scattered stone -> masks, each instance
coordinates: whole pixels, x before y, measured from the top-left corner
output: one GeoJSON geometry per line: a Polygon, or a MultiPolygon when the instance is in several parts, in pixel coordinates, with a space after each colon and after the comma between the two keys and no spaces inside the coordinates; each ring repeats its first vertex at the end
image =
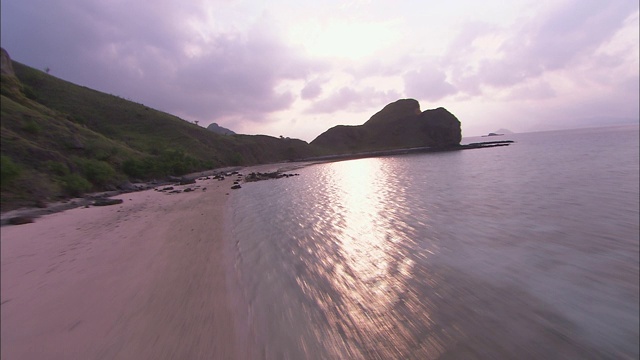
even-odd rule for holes
{"type": "Polygon", "coordinates": [[[184,192],[190,192],[195,191],[191,188],[187,188],[182,191],[184,192]]]}
{"type": "Polygon", "coordinates": [[[132,192],[138,190],[131,182],[126,181],[118,185],[117,188],[125,192],[132,192]]]}
{"type": "Polygon", "coordinates": [[[101,199],[96,199],[93,204],[95,206],[107,206],[124,203],[122,199],[115,199],[103,198],[99,198],[101,199]]]}
{"type": "Polygon", "coordinates": [[[179,184],[182,185],[195,184],[196,182],[196,180],[194,179],[192,179],[184,177],[182,179],[181,177],[179,184]]]}
{"type": "Polygon", "coordinates": [[[9,224],[14,225],[20,225],[29,223],[33,223],[33,218],[28,216],[17,216],[9,219],[9,224]]]}
{"type": "Polygon", "coordinates": [[[279,171],[275,171],[275,172],[266,173],[262,173],[258,172],[251,173],[245,177],[245,181],[247,182],[251,182],[271,179],[275,179],[286,178],[298,175],[299,174],[288,174],[280,173],[279,171]]]}
{"type": "Polygon", "coordinates": [[[168,187],[164,187],[166,188],[161,189],[161,191],[167,191],[174,190],[174,187],[170,186],[168,187]]]}
{"type": "Polygon", "coordinates": [[[240,189],[241,187],[241,185],[235,185],[230,188],[232,189],[240,189]]]}

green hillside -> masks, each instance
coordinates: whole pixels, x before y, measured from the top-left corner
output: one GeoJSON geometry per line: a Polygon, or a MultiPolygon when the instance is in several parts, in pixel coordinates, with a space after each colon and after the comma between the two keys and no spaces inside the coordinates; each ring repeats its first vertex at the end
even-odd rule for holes
{"type": "Polygon", "coordinates": [[[5,62],[3,58],[0,129],[2,163],[1,192],[2,212],[21,206],[31,206],[40,202],[80,195],[85,192],[112,189],[126,181],[160,178],[230,165],[247,165],[296,159],[317,155],[316,151],[304,141],[263,136],[236,135],[222,136],[169,114],[121,98],[67,82],[14,61],[10,70],[5,71],[5,62]]]}

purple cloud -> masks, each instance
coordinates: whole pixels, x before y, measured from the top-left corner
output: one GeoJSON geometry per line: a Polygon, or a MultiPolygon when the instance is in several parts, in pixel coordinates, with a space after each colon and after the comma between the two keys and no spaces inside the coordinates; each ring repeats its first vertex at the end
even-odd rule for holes
{"type": "Polygon", "coordinates": [[[327,97],[314,103],[311,107],[307,109],[307,113],[316,114],[327,113],[331,113],[342,110],[358,111],[387,104],[400,98],[400,94],[395,91],[379,91],[371,87],[367,87],[363,89],[355,89],[351,87],[345,86],[336,91],[327,97]]]}
{"type": "Polygon", "coordinates": [[[318,97],[322,92],[322,87],[321,82],[317,79],[307,83],[300,93],[301,98],[307,100],[312,100],[318,97]]]}
{"type": "MultiPolygon", "coordinates": [[[[629,27],[637,23],[638,4],[632,1],[566,0],[554,5],[530,6],[549,10],[528,17],[526,12],[517,13],[522,18],[507,27],[479,22],[465,24],[444,53],[424,53],[447,45],[447,31],[433,41],[428,24],[410,21],[411,15],[372,11],[370,20],[389,19],[405,25],[409,39],[426,30],[416,45],[382,48],[376,57],[345,62],[338,58],[312,59],[307,44],[313,44],[313,31],[296,47],[285,42],[301,40],[291,36],[292,29],[303,30],[306,23],[279,10],[291,5],[277,1],[271,13],[262,6],[240,2],[159,0],[152,2],[108,2],[97,0],[10,0],[2,3],[1,44],[15,60],[39,69],[50,68],[53,75],[75,83],[133,100],[205,125],[213,121],[230,128],[270,131],[282,123],[281,115],[304,119],[344,110],[349,112],[376,111],[383,105],[405,96],[435,102],[447,96],[455,104],[482,96],[497,101],[509,101],[508,106],[556,101],[554,97],[568,95],[578,83],[591,85],[572,101],[593,103],[598,98],[603,107],[630,109],[625,113],[638,114],[637,44],[627,44],[629,27]],[[336,88],[326,79],[343,79],[345,74],[352,79],[348,86],[336,88]],[[375,84],[386,91],[357,84],[375,84]],[[293,84],[304,84],[300,91],[293,84]]],[[[328,5],[323,5],[323,16],[308,11],[307,16],[321,24],[329,14],[341,21],[351,21],[336,15],[328,5]]]]}
{"type": "Polygon", "coordinates": [[[457,90],[446,78],[446,74],[433,66],[426,65],[420,70],[408,72],[404,77],[405,89],[406,96],[413,98],[413,97],[433,101],[435,101],[457,92],[457,90]]]}
{"type": "Polygon", "coordinates": [[[303,57],[298,49],[285,44],[275,29],[258,20],[245,34],[235,31],[220,31],[205,38],[194,33],[185,20],[205,13],[198,6],[163,0],[149,4],[136,2],[122,6],[96,1],[61,0],[55,3],[38,0],[29,2],[15,2],[5,5],[14,16],[2,18],[2,43],[13,58],[39,68],[50,67],[53,75],[83,85],[134,100],[190,119],[198,119],[203,123],[228,116],[256,121],[266,120],[269,113],[288,108],[297,97],[289,91],[280,92],[275,89],[283,79],[306,79],[311,72],[323,69],[324,65],[319,61],[303,57]],[[190,55],[187,46],[191,46],[198,51],[190,55]],[[20,36],[8,36],[15,32],[20,32],[20,36]]]}
{"type": "Polygon", "coordinates": [[[595,50],[610,40],[621,27],[626,19],[638,6],[632,2],[624,1],[603,2],[595,0],[581,1],[574,0],[550,13],[542,15],[525,24],[518,24],[519,28],[502,43],[497,54],[492,53],[480,61],[476,69],[469,69],[465,61],[473,47],[473,41],[484,35],[499,32],[495,27],[481,24],[471,24],[460,33],[443,62],[451,64],[454,76],[453,81],[461,91],[477,93],[480,86],[485,85],[496,87],[509,87],[540,76],[545,72],[568,68],[580,60],[592,56],[595,50]]]}

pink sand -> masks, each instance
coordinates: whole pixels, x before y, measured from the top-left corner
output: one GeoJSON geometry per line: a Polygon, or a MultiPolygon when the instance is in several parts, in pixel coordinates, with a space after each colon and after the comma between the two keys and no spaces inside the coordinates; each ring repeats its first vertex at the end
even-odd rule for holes
{"type": "Polygon", "coordinates": [[[104,207],[78,208],[36,219],[35,223],[17,226],[6,226],[1,229],[1,357],[5,359],[224,359],[243,358],[243,344],[238,344],[235,338],[234,319],[223,262],[223,213],[230,191],[231,179],[223,181],[207,180],[196,184],[202,187],[191,193],[167,194],[152,190],[116,196],[124,200],[123,204],[104,207]]]}

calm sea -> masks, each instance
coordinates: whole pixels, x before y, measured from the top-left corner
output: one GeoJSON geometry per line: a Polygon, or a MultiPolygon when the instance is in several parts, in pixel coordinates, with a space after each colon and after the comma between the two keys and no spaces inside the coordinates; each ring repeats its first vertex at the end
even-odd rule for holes
{"type": "Polygon", "coordinates": [[[464,139],[463,143],[496,140],[515,140],[511,146],[440,153],[382,157],[319,164],[296,170],[298,177],[250,183],[233,193],[228,221],[230,258],[245,342],[257,351],[256,358],[277,359],[638,359],[639,354],[639,126],[618,127],[506,135],[498,138],[464,139]]]}

